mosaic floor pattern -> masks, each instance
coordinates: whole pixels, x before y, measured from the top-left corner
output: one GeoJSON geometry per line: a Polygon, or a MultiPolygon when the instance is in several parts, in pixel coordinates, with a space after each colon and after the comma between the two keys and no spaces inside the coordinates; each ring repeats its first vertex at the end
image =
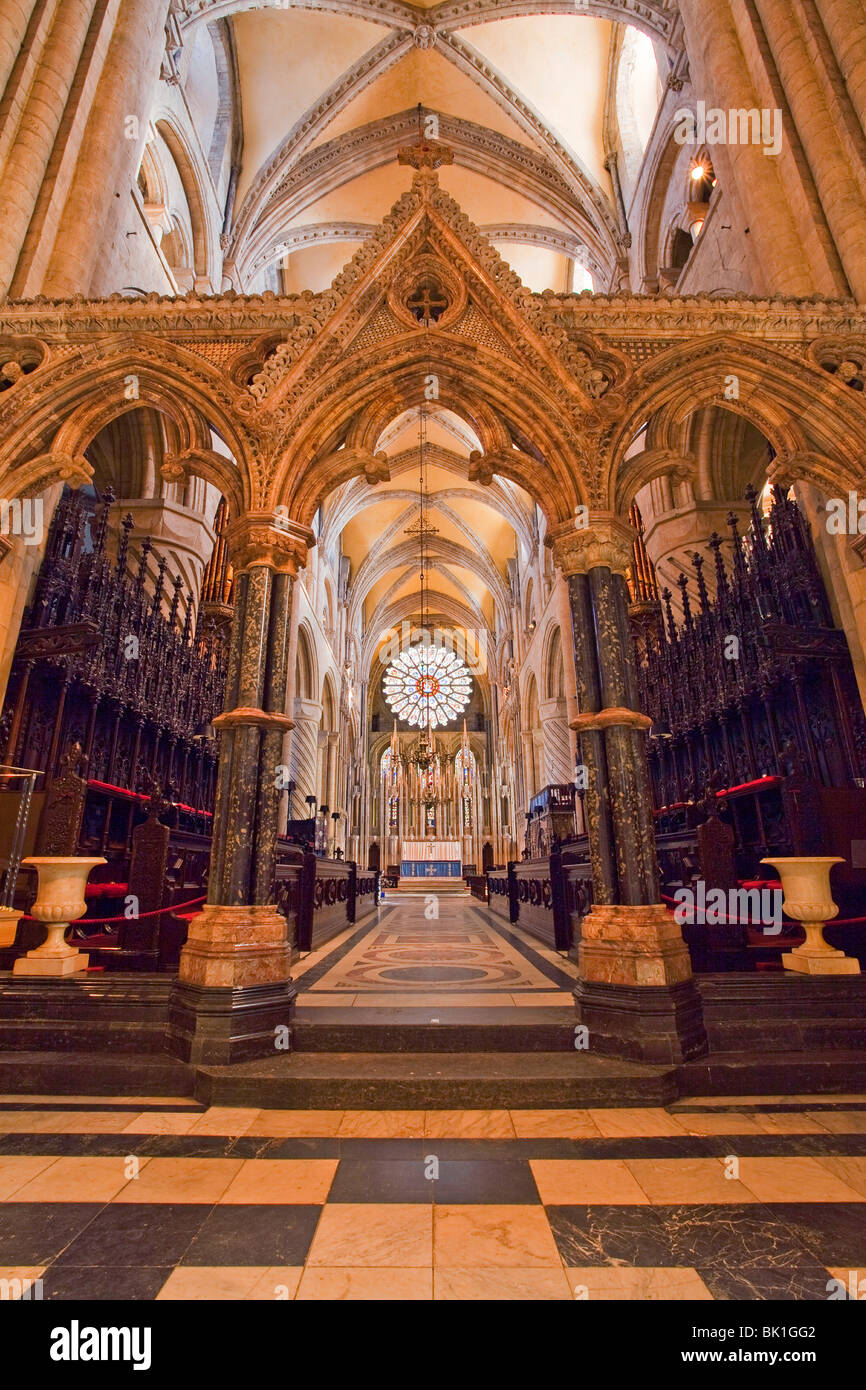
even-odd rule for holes
{"type": "Polygon", "coordinates": [[[375,922],[325,948],[312,967],[292,971],[300,991],[435,993],[463,994],[471,990],[485,993],[534,992],[549,994],[552,988],[569,989],[574,985],[558,956],[499,926],[467,896],[454,899],[429,895],[438,915],[428,918],[425,896],[418,894],[401,898],[393,894],[375,922]]]}
{"type": "Polygon", "coordinates": [[[488,1300],[822,1300],[866,1294],[866,1096],[690,1100],[668,1108],[553,1111],[288,1111],[205,1108],[187,1100],[0,1097],[0,1300],[25,1296],[56,1300],[488,1300]]]}

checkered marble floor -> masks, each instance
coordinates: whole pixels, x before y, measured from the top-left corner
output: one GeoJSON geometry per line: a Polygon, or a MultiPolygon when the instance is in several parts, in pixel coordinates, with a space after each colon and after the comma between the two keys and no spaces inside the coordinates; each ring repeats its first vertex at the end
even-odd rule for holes
{"type": "Polygon", "coordinates": [[[839,1097],[692,1098],[665,1109],[607,1109],[572,1111],[289,1111],[205,1108],[182,1098],[0,1097],[0,1297],[15,1297],[19,1280],[34,1280],[43,1299],[236,1300],[518,1300],[628,1300],[829,1299],[866,1281],[866,1095],[839,1097]]]}

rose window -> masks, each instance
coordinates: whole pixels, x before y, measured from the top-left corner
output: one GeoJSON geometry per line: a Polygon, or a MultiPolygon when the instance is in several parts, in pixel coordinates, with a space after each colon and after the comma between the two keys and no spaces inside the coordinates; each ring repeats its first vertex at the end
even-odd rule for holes
{"type": "Polygon", "coordinates": [[[459,715],[470,701],[472,680],[464,661],[457,654],[443,647],[415,646],[402,653],[388,666],[383,681],[385,699],[398,718],[411,725],[434,728],[446,725],[459,715]]]}

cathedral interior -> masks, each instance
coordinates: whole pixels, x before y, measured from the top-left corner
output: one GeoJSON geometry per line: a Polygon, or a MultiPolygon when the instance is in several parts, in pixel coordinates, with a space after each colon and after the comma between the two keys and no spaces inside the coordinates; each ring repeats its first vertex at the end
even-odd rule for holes
{"type": "Polygon", "coordinates": [[[866,1299],[866,501],[866,10],[855,0],[0,0],[0,1299],[66,1301],[831,1301],[866,1299]]]}

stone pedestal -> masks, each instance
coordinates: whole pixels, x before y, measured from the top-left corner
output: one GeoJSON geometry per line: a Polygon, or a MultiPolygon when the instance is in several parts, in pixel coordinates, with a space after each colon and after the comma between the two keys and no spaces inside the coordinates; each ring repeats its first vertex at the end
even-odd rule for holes
{"type": "Polygon", "coordinates": [[[641,905],[596,905],[583,920],[578,958],[580,978],[574,992],[578,1018],[589,1028],[589,1050],[660,1064],[677,1063],[706,1053],[707,1042],[702,1020],[700,999],[693,980],[689,953],[678,925],[662,904],[641,905]]]}
{"type": "Polygon", "coordinates": [[[169,1052],[193,1063],[218,1065],[288,1050],[286,1030],[290,1027],[297,992],[290,979],[291,949],[287,939],[287,921],[274,906],[230,906],[208,904],[191,922],[187,941],[181,956],[178,979],[171,998],[166,1043],[169,1052]]]}

